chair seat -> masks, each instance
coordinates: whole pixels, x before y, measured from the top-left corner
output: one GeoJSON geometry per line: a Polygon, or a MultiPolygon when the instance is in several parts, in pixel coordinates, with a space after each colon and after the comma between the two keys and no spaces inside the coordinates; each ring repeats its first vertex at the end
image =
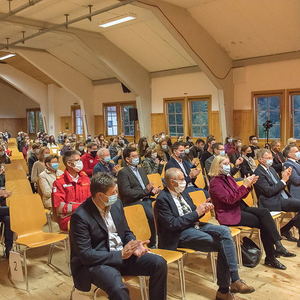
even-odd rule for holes
{"type": "Polygon", "coordinates": [[[30,248],[34,248],[48,245],[62,241],[68,238],[68,234],[52,233],[41,232],[43,231],[39,232],[20,237],[16,241],[17,244],[24,245],[30,248]]]}
{"type": "Polygon", "coordinates": [[[173,263],[174,262],[182,258],[183,257],[183,253],[176,251],[161,249],[151,249],[150,252],[161,256],[166,260],[167,264],[173,263]]]}
{"type": "Polygon", "coordinates": [[[239,228],[231,227],[230,228],[230,229],[232,237],[234,237],[242,232],[241,231],[239,228]]]}
{"type": "Polygon", "coordinates": [[[245,231],[250,231],[254,229],[258,229],[256,228],[255,228],[244,226],[230,226],[230,228],[236,228],[242,231],[244,230],[245,231]]]}
{"type": "Polygon", "coordinates": [[[177,248],[176,250],[181,252],[191,254],[196,252],[196,250],[187,248],[177,248]]]}

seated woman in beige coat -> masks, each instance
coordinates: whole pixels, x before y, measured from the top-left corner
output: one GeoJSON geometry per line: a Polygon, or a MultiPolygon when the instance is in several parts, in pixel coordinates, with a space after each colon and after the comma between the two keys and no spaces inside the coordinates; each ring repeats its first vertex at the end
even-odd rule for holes
{"type": "Polygon", "coordinates": [[[50,155],[50,149],[47,147],[42,147],[39,152],[38,157],[38,161],[34,162],[31,173],[31,182],[35,184],[37,184],[40,173],[44,171],[45,169],[45,161],[44,163],[45,158],[49,157],[50,155]]]}
{"type": "Polygon", "coordinates": [[[45,208],[51,208],[52,206],[51,197],[53,184],[56,179],[63,174],[63,171],[59,170],[58,171],[59,163],[59,157],[56,155],[51,155],[45,158],[45,169],[39,176],[38,182],[40,194],[45,208]]]}

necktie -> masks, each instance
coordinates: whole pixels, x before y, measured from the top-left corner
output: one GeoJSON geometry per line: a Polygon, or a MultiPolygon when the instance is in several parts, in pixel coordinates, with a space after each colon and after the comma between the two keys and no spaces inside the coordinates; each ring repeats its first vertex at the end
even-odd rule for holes
{"type": "Polygon", "coordinates": [[[178,198],[178,200],[180,204],[184,215],[191,212],[191,208],[187,205],[185,201],[183,201],[183,199],[181,195],[179,193],[178,198]]]}
{"type": "MultiPolygon", "coordinates": [[[[278,181],[269,169],[267,171],[274,183],[277,184],[278,182],[278,181]]],[[[284,190],[281,191],[281,195],[284,199],[288,199],[288,196],[284,190]]]]}

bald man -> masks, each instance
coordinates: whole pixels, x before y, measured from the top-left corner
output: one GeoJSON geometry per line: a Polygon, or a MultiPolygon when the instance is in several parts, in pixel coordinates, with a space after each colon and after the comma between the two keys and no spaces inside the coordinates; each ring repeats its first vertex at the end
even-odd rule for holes
{"type": "Polygon", "coordinates": [[[120,171],[120,166],[116,164],[115,163],[112,159],[110,155],[110,151],[106,148],[102,148],[98,150],[97,154],[99,161],[95,166],[93,170],[93,175],[97,173],[102,172],[107,173],[115,177],[117,176],[119,169],[120,171]]]}
{"type": "Polygon", "coordinates": [[[196,207],[186,190],[186,183],[184,175],[180,169],[174,168],[167,169],[165,176],[166,188],[158,195],[155,207],[155,211],[157,222],[158,244],[159,248],[174,250],[178,248],[188,248],[200,251],[209,252],[213,251],[218,252],[217,267],[217,283],[219,287],[216,297],[217,300],[227,300],[236,299],[231,292],[250,293],[254,291],[254,287],[248,286],[239,276],[235,248],[231,235],[230,230],[227,226],[215,225],[209,223],[199,222],[199,218],[215,207],[208,201],[196,207]]]}

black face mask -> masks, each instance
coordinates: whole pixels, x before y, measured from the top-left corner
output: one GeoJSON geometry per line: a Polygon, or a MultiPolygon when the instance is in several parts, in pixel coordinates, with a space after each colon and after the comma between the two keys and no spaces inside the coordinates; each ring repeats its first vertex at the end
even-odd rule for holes
{"type": "Polygon", "coordinates": [[[251,156],[252,158],[252,153],[247,153],[246,156],[250,158],[251,156]]]}
{"type": "Polygon", "coordinates": [[[94,157],[96,157],[97,153],[97,151],[91,151],[90,154],[94,157]]]}

